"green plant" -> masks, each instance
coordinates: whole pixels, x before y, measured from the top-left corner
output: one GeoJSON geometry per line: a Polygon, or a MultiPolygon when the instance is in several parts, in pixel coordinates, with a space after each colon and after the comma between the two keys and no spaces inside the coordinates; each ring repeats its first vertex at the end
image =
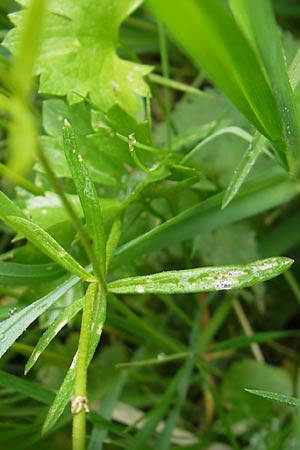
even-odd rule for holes
{"type": "MultiPolygon", "coordinates": [[[[198,1],[151,0],[130,17],[142,1],[129,0],[105,0],[101,2],[19,0],[20,9],[9,16],[14,26],[2,20],[4,41],[0,56],[2,155],[7,164],[0,164],[3,182],[0,200],[3,237],[0,261],[0,286],[4,299],[0,329],[0,354],[4,370],[0,374],[5,414],[10,416],[25,396],[49,407],[46,417],[39,418],[37,403],[30,404],[29,414],[36,418],[29,428],[25,418],[17,419],[0,434],[0,441],[11,447],[18,438],[20,448],[36,448],[43,438],[48,449],[62,444],[70,448],[68,424],[72,420],[72,450],[114,448],[166,450],[179,441],[182,448],[204,448],[220,439],[235,449],[249,448],[236,431],[239,414],[245,418],[248,442],[259,421],[271,415],[270,407],[234,387],[236,380],[254,372],[257,385],[242,385],[251,392],[275,399],[276,393],[265,393],[268,376],[281,402],[291,398],[292,381],[284,370],[266,364],[259,344],[297,335],[298,331],[280,330],[254,332],[239,299],[246,300],[248,309],[263,312],[270,296],[278,309],[279,297],[276,291],[293,293],[300,300],[297,280],[289,270],[293,262],[290,252],[298,242],[299,214],[284,217],[285,211],[296,211],[299,189],[299,45],[292,40],[283,48],[270,1],[198,1]],[[111,422],[120,395],[128,403],[147,411],[139,430],[140,416],[123,426],[111,422]],[[215,378],[220,376],[221,367],[241,350],[249,347],[257,361],[234,362],[219,391],[215,378]],[[216,411],[220,420],[215,422],[212,438],[206,428],[197,436],[197,404],[192,397],[202,396],[207,425],[216,411]],[[215,88],[197,89],[197,81],[206,80],[204,73],[198,74],[188,55],[227,96],[236,108],[215,88]],[[15,354],[30,356],[24,371],[32,378],[22,379],[12,362],[15,354]],[[186,442],[175,437],[180,416],[191,409],[193,419],[184,423],[186,442]],[[233,310],[246,336],[235,336],[228,319],[233,310]],[[286,282],[272,286],[259,284],[284,273],[286,282]],[[184,56],[167,37],[166,25],[188,56],[184,56]],[[162,75],[152,73],[157,60],[145,54],[160,55],[162,75]],[[227,416],[225,410],[233,400],[241,407],[227,416]],[[106,345],[97,351],[104,326],[107,330],[106,345]],[[195,77],[195,87],[183,83],[180,76],[195,77]],[[214,342],[223,327],[228,327],[220,342],[214,342]],[[172,97],[171,90],[184,92],[183,97],[172,97]],[[143,383],[153,384],[154,390],[140,388],[143,383]],[[179,73],[184,60],[188,75],[179,73]],[[62,331],[64,339],[53,340],[62,331]],[[156,27],[152,14],[159,16],[156,27]],[[81,325],[77,320],[82,309],[81,325]],[[171,372],[163,371],[168,363],[171,372]]],[[[284,434],[272,448],[291,445],[284,434]]]]}

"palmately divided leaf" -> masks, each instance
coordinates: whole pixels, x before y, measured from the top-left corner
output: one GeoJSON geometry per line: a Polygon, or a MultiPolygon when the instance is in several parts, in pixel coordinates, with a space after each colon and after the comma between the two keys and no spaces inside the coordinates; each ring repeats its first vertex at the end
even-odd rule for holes
{"type": "MultiPolygon", "coordinates": [[[[71,103],[81,102],[82,97],[90,96],[92,102],[103,110],[107,110],[116,103],[123,107],[130,114],[135,115],[138,108],[138,103],[136,95],[147,96],[148,88],[142,77],[151,71],[150,67],[130,62],[122,59],[117,55],[116,50],[119,45],[118,33],[121,24],[140,4],[142,0],[104,0],[96,2],[82,0],[74,2],[69,0],[65,1],[53,0],[49,2],[49,11],[46,16],[40,52],[36,65],[36,72],[41,75],[40,86],[40,92],[62,96],[66,95],[71,103]]],[[[11,14],[10,19],[17,26],[7,36],[4,43],[10,50],[14,51],[23,21],[24,11],[11,14]]],[[[28,0],[17,0],[24,6],[28,5],[28,0]]]]}
{"type": "Polygon", "coordinates": [[[283,257],[276,257],[257,261],[246,265],[234,266],[208,267],[184,270],[170,271],[158,273],[151,275],[134,277],[117,280],[108,284],[108,291],[119,294],[140,294],[145,293],[172,294],[196,292],[203,292],[244,288],[249,287],[277,276],[287,270],[292,265],[293,260],[283,257]]]}

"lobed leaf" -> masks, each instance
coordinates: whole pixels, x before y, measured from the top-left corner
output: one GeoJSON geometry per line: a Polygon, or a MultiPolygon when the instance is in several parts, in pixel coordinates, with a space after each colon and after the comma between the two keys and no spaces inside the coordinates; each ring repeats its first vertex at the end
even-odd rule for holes
{"type": "Polygon", "coordinates": [[[95,278],[84,269],[59,243],[38,225],[24,218],[13,216],[6,216],[4,220],[17,231],[21,233],[30,241],[44,253],[57,263],[70,272],[86,281],[95,281],[95,278]]]}
{"type": "Polygon", "coordinates": [[[172,294],[196,292],[205,292],[218,290],[239,289],[249,287],[277,276],[289,269],[293,262],[293,260],[283,257],[278,257],[261,260],[245,265],[233,266],[209,267],[193,269],[161,272],[151,275],[126,278],[114,281],[108,284],[108,291],[117,294],[142,294],[140,293],[172,294]]]}
{"type": "MultiPolygon", "coordinates": [[[[81,102],[83,98],[89,96],[92,102],[102,110],[106,111],[116,103],[120,105],[134,117],[139,107],[137,95],[147,96],[149,91],[147,86],[142,77],[151,71],[151,67],[127,61],[119,57],[116,51],[119,40],[119,29],[121,24],[140,4],[142,0],[103,0],[100,5],[94,2],[69,2],[65,3],[58,0],[54,0],[49,3],[42,35],[41,50],[37,58],[36,71],[40,76],[40,92],[61,96],[67,96],[69,103],[81,102]]],[[[8,33],[4,41],[4,45],[14,53],[24,21],[24,9],[10,15],[10,20],[17,26],[8,33]]],[[[17,0],[23,6],[28,6],[28,0],[17,0]]]]}

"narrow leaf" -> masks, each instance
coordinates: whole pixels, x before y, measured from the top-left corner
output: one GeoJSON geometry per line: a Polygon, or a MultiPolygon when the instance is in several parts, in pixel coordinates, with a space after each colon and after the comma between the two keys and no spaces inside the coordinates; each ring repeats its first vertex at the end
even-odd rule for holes
{"type": "Polygon", "coordinates": [[[93,267],[96,273],[101,273],[102,278],[104,277],[106,256],[106,239],[104,226],[97,193],[95,186],[92,180],[88,169],[78,148],[74,133],[69,122],[65,118],[63,129],[64,152],[72,175],[85,217],[87,228],[93,243],[93,246],[96,257],[96,261],[93,265],[97,264],[97,267],[93,267]]]}
{"type": "Polygon", "coordinates": [[[299,119],[296,104],[291,85],[289,80],[284,52],[270,0],[259,1],[237,0],[230,0],[230,6],[239,26],[246,31],[248,37],[254,45],[265,68],[273,90],[281,120],[285,150],[290,170],[295,172],[297,170],[295,166],[299,160],[300,132],[299,119]]]}
{"type": "Polygon", "coordinates": [[[86,281],[95,281],[95,278],[84,269],[59,243],[38,225],[26,219],[13,216],[8,216],[3,219],[13,228],[21,233],[31,242],[43,252],[58,264],[65,268],[68,271],[86,281]]]}
{"type": "Polygon", "coordinates": [[[64,273],[61,268],[54,264],[22,264],[6,262],[0,262],[0,283],[5,285],[22,286],[26,285],[39,284],[42,282],[49,281],[57,278],[63,275],[64,273]]]}
{"type": "Polygon", "coordinates": [[[178,0],[175,5],[171,0],[148,0],[148,2],[158,16],[163,20],[178,42],[187,52],[208,74],[215,84],[221,88],[248,119],[253,124],[264,134],[272,140],[281,141],[281,126],[279,114],[274,95],[271,89],[263,67],[255,52],[233,18],[218,0],[202,1],[191,0],[187,2],[183,0],[178,0]]]}
{"type": "Polygon", "coordinates": [[[283,403],[293,406],[300,407],[300,399],[293,397],[287,396],[283,394],[278,394],[278,393],[261,390],[244,389],[250,393],[267,399],[272,400],[283,403]]]}
{"type": "Polygon", "coordinates": [[[34,321],[58,300],[63,295],[70,289],[78,283],[79,281],[77,277],[72,276],[69,279],[45,296],[24,308],[0,324],[0,357],[5,353],[16,340],[28,327],[34,321]]]}
{"type": "Polygon", "coordinates": [[[263,147],[266,142],[266,138],[257,132],[245,153],[244,153],[242,158],[237,168],[234,173],[226,190],[222,204],[222,209],[224,209],[232,200],[239,190],[244,181],[255,163],[257,159],[263,151],[263,147]]]}
{"type": "Polygon", "coordinates": [[[61,330],[63,327],[67,325],[72,318],[76,316],[78,312],[82,309],[83,305],[83,297],[73,303],[67,307],[58,315],[54,321],[44,333],[39,340],[30,357],[25,367],[25,376],[36,362],[42,353],[47,347],[50,343],[61,330]]]}
{"type": "MultiPolygon", "coordinates": [[[[64,411],[72,396],[74,387],[75,375],[75,369],[77,354],[76,354],[73,359],[72,363],[62,384],[49,410],[49,412],[45,420],[43,427],[43,434],[48,432],[55,424],[64,411]]],[[[92,359],[95,351],[100,340],[106,317],[106,299],[105,294],[98,293],[98,300],[96,301],[90,338],[90,343],[88,359],[88,366],[92,359]]]]}
{"type": "Polygon", "coordinates": [[[283,257],[276,257],[257,261],[247,265],[215,267],[209,267],[193,269],[162,272],[151,275],[121,279],[108,284],[108,291],[119,294],[133,294],[150,293],[171,294],[197,292],[205,292],[219,290],[237,289],[249,287],[277,276],[287,270],[292,266],[293,260],[283,257]]]}
{"type": "Polygon", "coordinates": [[[233,223],[285,203],[298,194],[299,190],[299,186],[294,181],[290,180],[285,172],[280,167],[276,167],[256,177],[255,177],[245,184],[243,188],[229,205],[223,210],[221,210],[221,205],[223,198],[223,193],[217,194],[204,201],[199,204],[189,208],[158,226],[130,241],[122,245],[116,252],[113,262],[114,266],[126,263],[129,257],[132,259],[142,255],[144,256],[160,248],[165,248],[169,245],[180,242],[195,236],[201,233],[217,229],[222,226],[233,223]]]}
{"type": "Polygon", "coordinates": [[[21,217],[26,219],[27,217],[21,209],[10,199],[1,191],[0,192],[0,217],[4,222],[4,217],[10,215],[21,217]]]}

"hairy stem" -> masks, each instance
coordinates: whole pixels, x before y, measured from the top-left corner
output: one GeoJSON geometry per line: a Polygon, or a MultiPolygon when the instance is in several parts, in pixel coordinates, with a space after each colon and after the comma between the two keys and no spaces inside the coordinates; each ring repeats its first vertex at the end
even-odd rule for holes
{"type": "Polygon", "coordinates": [[[73,414],[73,431],[72,436],[73,450],[85,450],[86,428],[86,419],[85,415],[89,410],[87,395],[87,374],[88,358],[90,337],[93,314],[93,308],[94,300],[97,294],[98,287],[98,283],[90,283],[87,289],[84,302],[80,335],[77,355],[75,372],[74,395],[72,399],[71,410],[73,414]]]}

